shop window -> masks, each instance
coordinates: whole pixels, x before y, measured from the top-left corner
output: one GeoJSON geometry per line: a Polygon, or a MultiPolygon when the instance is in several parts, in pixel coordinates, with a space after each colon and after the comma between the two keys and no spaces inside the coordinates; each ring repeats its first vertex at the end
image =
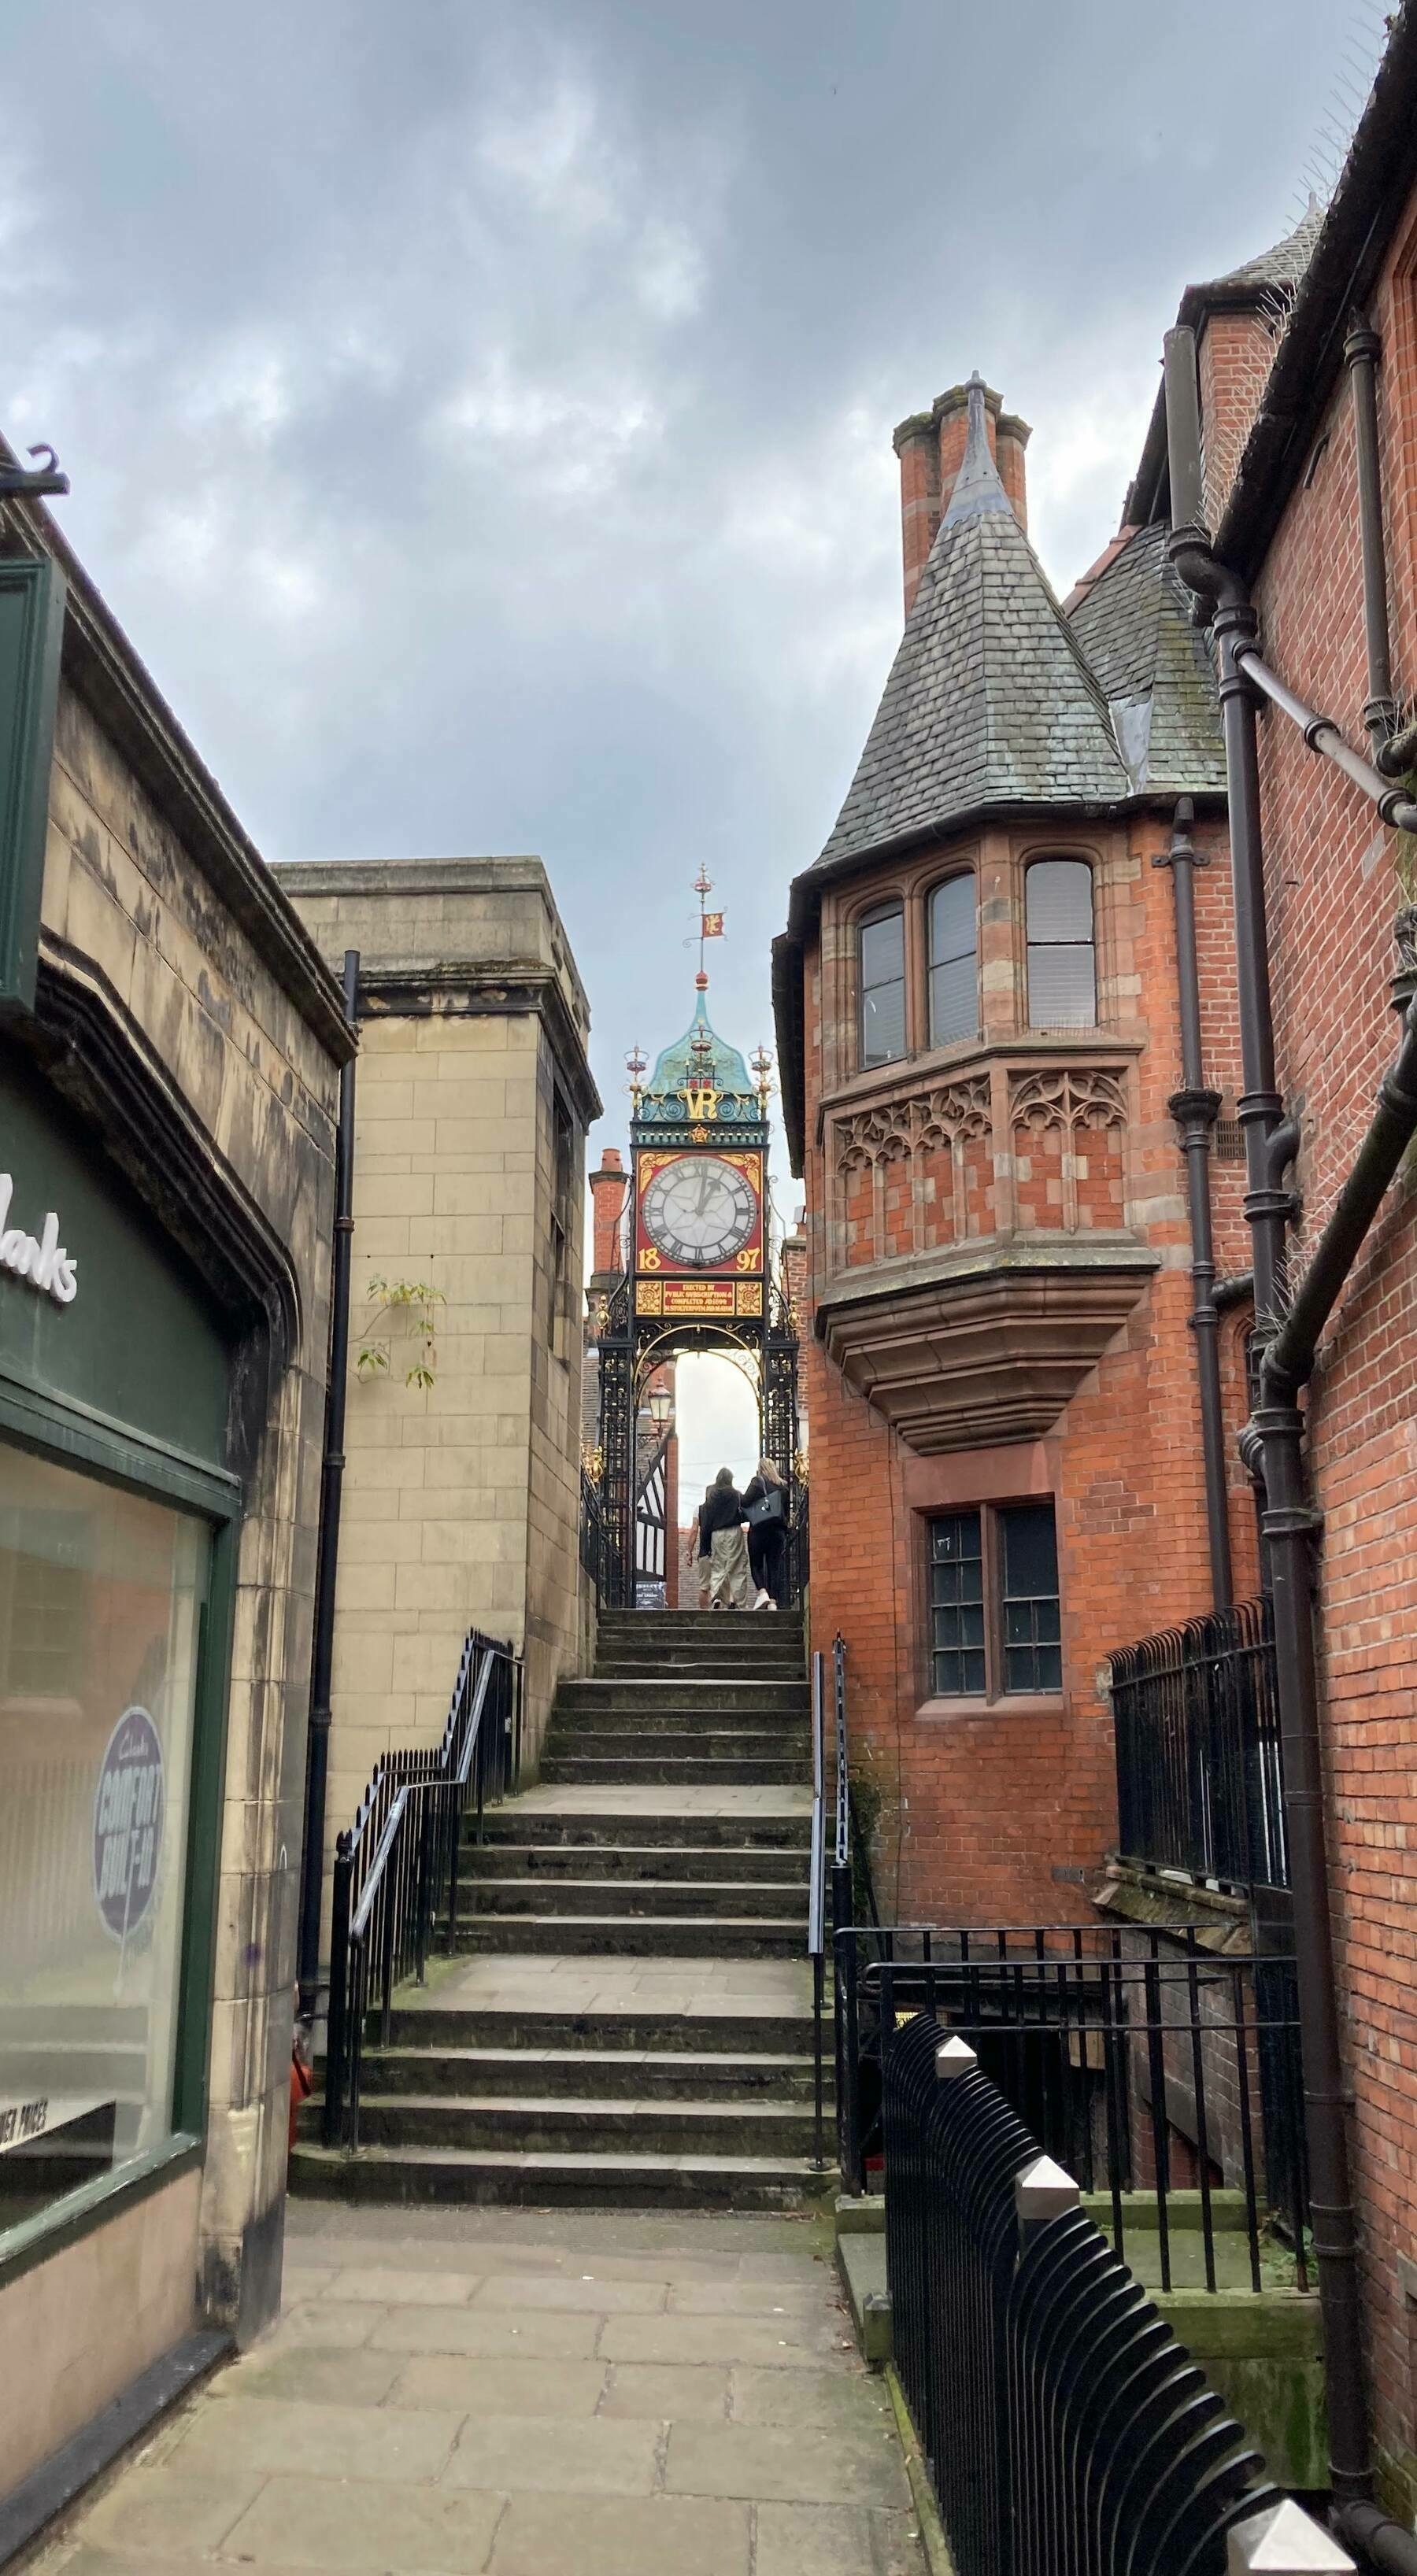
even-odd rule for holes
{"type": "Polygon", "coordinates": [[[1029,1026],[1038,1029],[1092,1028],[1096,1020],[1096,979],[1092,871],[1086,863],[1062,858],[1037,861],[1027,869],[1025,889],[1029,1026]]]}
{"type": "Polygon", "coordinates": [[[1054,1512],[1052,1502],[977,1507],[932,1518],[928,1525],[929,1558],[930,1684],[934,1696],[994,1699],[1015,1695],[1060,1692],[1062,1685],[1060,1614],[1054,1512]]]}
{"type": "Polygon", "coordinates": [[[931,1043],[938,1046],[975,1036],[978,1027],[977,914],[974,876],[970,873],[953,876],[934,889],[929,900],[929,1022],[931,1043]]]}
{"type": "Polygon", "coordinates": [[[859,933],[860,1012],[861,1067],[876,1067],[904,1056],[906,1049],[904,935],[904,908],[898,903],[870,912],[861,922],[859,933]]]}
{"type": "Polygon", "coordinates": [[[201,1612],[210,1550],[204,1522],[7,1446],[0,1446],[0,2232],[41,2213],[79,2186],[150,2152],[172,2134],[187,1871],[187,1817],[201,1612]]]}

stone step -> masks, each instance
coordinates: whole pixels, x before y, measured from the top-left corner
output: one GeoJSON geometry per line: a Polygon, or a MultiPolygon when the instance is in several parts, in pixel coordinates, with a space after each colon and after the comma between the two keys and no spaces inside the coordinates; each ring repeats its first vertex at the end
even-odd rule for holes
{"type": "Polygon", "coordinates": [[[671,1677],[636,1680],[603,1680],[598,1678],[560,1682],[556,1695],[556,1709],[569,1717],[607,1712],[652,1714],[656,1720],[666,1715],[681,1723],[688,1718],[729,1716],[777,1719],[808,1716],[811,1697],[806,1683],[790,1680],[671,1677]]]}
{"type": "MultiPolygon", "coordinates": [[[[504,2094],[565,2095],[597,2099],[708,2102],[724,2095],[736,2101],[812,2102],[816,2065],[811,2053],[581,2048],[486,2047],[470,2048],[391,2047],[366,2049],[362,2067],[362,2098],[446,2093],[462,2099],[504,2094]]],[[[834,2070],[824,2050],[824,2101],[832,2102],[834,2070]]]]}
{"type": "MultiPolygon", "coordinates": [[[[466,2098],[443,2094],[361,2096],[360,2147],[475,2150],[516,2148],[523,2153],[621,2152],[666,2154],[811,2155],[814,2121],[809,2107],[756,2101],[745,2107],[714,2102],[646,2102],[616,2098],[535,2097],[525,2094],[466,2098]]],[[[312,2101],[302,2112],[301,2128],[313,2136],[318,2134],[319,2106],[312,2101]]]]}
{"type": "Polygon", "coordinates": [[[676,1846],[601,1839],[585,1843],[499,1843],[471,1849],[471,1870],[476,1882],[522,1877],[555,1885],[613,1878],[668,1885],[686,1881],[722,1886],[769,1881],[805,1891],[809,1877],[809,1852],[806,1846],[785,1850],[727,1843],[714,1847],[688,1843],[676,1846]]]}
{"type": "Polygon", "coordinates": [[[720,1761],[773,1759],[785,1763],[806,1763],[808,1748],[801,1732],[780,1727],[745,1728],[703,1725],[675,1726],[664,1721],[620,1728],[589,1724],[567,1725],[557,1716],[548,1732],[543,1750],[548,1758],[592,1758],[616,1760],[630,1756],[669,1762],[710,1759],[720,1761]]]}
{"type": "Polygon", "coordinates": [[[551,1728],[563,1736],[579,1736],[590,1728],[590,1734],[625,1736],[652,1736],[666,1730],[673,1734],[701,1734],[711,1727],[731,1736],[792,1736],[801,1744],[812,1742],[812,1723],[801,1708],[723,1708],[717,1699],[680,1701],[680,1703],[601,1700],[587,1708],[568,1708],[562,1699],[551,1705],[551,1728]]]}
{"type": "MultiPolygon", "coordinates": [[[[396,1998],[391,2017],[390,2046],[422,2054],[435,2049],[462,2051],[678,2054],[694,2056],[803,2056],[813,2052],[815,2038],[812,2014],[768,2011],[657,2011],[653,2009],[571,2012],[521,2004],[475,2008],[400,2004],[396,1998]]],[[[831,2048],[830,2001],[823,2042],[831,2048]]]]}
{"type": "Polygon", "coordinates": [[[302,2143],[291,2158],[291,2187],[315,2194],[375,2204],[509,2204],[533,2207],[727,2209],[798,2208],[834,2189],[834,2173],[817,2171],[807,2157],[764,2157],[571,2154],[533,2156],[519,2151],[397,2150],[370,2148],[353,2155],[302,2143]]]}
{"type": "Polygon", "coordinates": [[[775,1631],[745,1631],[723,1629],[714,1633],[722,1642],[703,1646],[688,1642],[624,1640],[598,1644],[594,1669],[595,1678],[611,1678],[617,1670],[629,1678],[652,1677],[657,1671],[672,1674],[682,1672],[697,1676],[785,1678],[801,1682],[807,1676],[799,1640],[779,1637],[775,1631]]]}
{"type": "Polygon", "coordinates": [[[601,1786],[638,1784],[646,1786],[693,1785],[783,1786],[800,1784],[809,1776],[806,1764],[799,1758],[741,1755],[733,1759],[683,1755],[676,1757],[637,1755],[598,1756],[547,1752],[541,1761],[540,1779],[547,1784],[601,1786]]]}
{"type": "MultiPolygon", "coordinates": [[[[692,1632],[715,1614],[688,1608],[674,1610],[610,1608],[599,1614],[597,1634],[692,1632]]],[[[791,1627],[801,1632],[803,1615],[799,1607],[772,1614],[776,1622],[785,1629],[791,1627]]]]}
{"type": "MultiPolygon", "coordinates": [[[[674,1810],[670,1801],[663,1812],[620,1811],[588,1812],[575,1808],[523,1807],[517,1802],[486,1813],[484,1847],[494,1846],[511,1867],[510,1853],[528,1847],[553,1847],[562,1850],[635,1845],[665,1853],[749,1848],[760,1860],[772,1853],[801,1856],[810,1848],[810,1816],[704,1815],[674,1810]]],[[[477,1849],[471,1828],[465,1848],[477,1849]]]]}
{"type": "Polygon", "coordinates": [[[569,1921],[615,1914],[683,1916],[688,1909],[699,1918],[780,1918],[791,1912],[796,1898],[805,1935],[806,1891],[777,1882],[747,1883],[740,1880],[712,1883],[623,1877],[585,1880],[550,1880],[524,1875],[512,1877],[480,1878],[460,1891],[458,1925],[512,1917],[556,1918],[569,1921]]]}
{"type": "Polygon", "coordinates": [[[604,1913],[582,1917],[558,1916],[550,1918],[477,1916],[459,1925],[458,1949],[483,1954],[654,1956],[688,1959],[793,1957],[805,1954],[805,1919],[660,1917],[604,1913]]]}

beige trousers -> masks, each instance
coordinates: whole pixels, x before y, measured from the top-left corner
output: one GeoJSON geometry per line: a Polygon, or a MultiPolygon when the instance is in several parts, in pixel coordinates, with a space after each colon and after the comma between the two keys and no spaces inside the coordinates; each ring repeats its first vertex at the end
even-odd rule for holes
{"type": "Polygon", "coordinates": [[[711,1544],[709,1596],[711,1605],[726,1600],[739,1609],[749,1609],[755,1596],[750,1576],[745,1538],[741,1526],[736,1525],[730,1528],[713,1531],[711,1544]]]}

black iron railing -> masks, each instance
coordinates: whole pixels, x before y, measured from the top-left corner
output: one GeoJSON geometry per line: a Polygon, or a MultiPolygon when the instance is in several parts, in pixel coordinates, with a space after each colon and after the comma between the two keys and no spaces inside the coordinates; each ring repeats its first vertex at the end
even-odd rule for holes
{"type": "Polygon", "coordinates": [[[1124,2576],[1225,2576],[1227,2530],[1280,2502],[1255,2453],[1145,2294],[1080,2209],[1030,2215],[1072,2195],[1028,2186],[1039,2143],[981,2071],[940,2078],[935,2056],[947,2032],[928,2015],[892,2032],[885,2052],[886,2240],[895,2363],[926,2456],[958,2576],[1124,2576]]]}
{"type": "Polygon", "coordinates": [[[805,1604],[810,1580],[810,1500],[807,1485],[794,1480],[791,1489],[791,1504],[787,1538],[786,1575],[786,1606],[800,1608],[805,1604]]]}
{"type": "Polygon", "coordinates": [[[609,1606],[608,1547],[606,1520],[601,1494],[583,1465],[580,1474],[579,1562],[592,1588],[597,1608],[609,1606]]]}
{"type": "Polygon", "coordinates": [[[393,1990],[406,1977],[424,1977],[427,1956],[438,1942],[450,1953],[456,1945],[465,1819],[474,1814],[479,1841],[485,1805],[514,1789],[519,1772],[523,1667],[508,1646],[472,1630],[466,1640],[443,1737],[438,1747],[390,1753],[377,1764],[351,1829],[338,1837],[333,1873],[330,1996],[325,2068],[322,2134],[325,2145],[358,2148],[363,2047],[375,2011],[382,2041],[387,2044],[393,1990]]]}
{"type": "Polygon", "coordinates": [[[1308,2227],[1297,2014],[1291,1961],[1267,1956],[1212,1956],[1190,1936],[1115,1926],[972,1930],[880,1926],[838,1929],[835,1946],[840,2166],[845,2189],[859,2193],[884,2146],[882,2105],[889,2044],[901,2019],[925,2010],[966,2040],[1013,2110],[1092,2195],[1115,2251],[1154,2266],[1158,2287],[1260,2288],[1277,2277],[1308,2287],[1308,2227]]]}
{"type": "Polygon", "coordinates": [[[811,1711],[813,1782],[809,1876],[808,1952],[813,1978],[814,2062],[814,2162],[820,2171],[824,2166],[824,2085],[826,1930],[826,1845],[824,1655],[818,1650],[811,1657],[811,1711]]]}
{"type": "Polygon", "coordinates": [[[1110,1659],[1116,1751],[1120,1852],[1140,1866],[1177,1870],[1224,1886],[1288,1888],[1289,1872],[1284,1822],[1272,1611],[1266,1598],[1207,1616],[1119,1650],[1110,1659]]]}

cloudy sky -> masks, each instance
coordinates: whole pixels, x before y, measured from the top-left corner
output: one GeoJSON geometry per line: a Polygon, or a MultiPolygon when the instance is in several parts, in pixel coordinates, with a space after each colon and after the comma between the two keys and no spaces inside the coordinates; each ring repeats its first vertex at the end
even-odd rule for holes
{"type": "Polygon", "coordinates": [[[549,0],[244,0],[7,0],[0,103],[0,424],[15,441],[52,440],[74,481],[61,520],[260,846],[273,858],[539,851],[546,861],[591,996],[607,1140],[622,1126],[625,1047],[660,1044],[689,1017],[694,873],[706,861],[730,934],[713,956],[715,1018],[746,1047],[768,1032],[767,951],[791,876],[821,848],[853,766],[900,627],[893,423],[977,366],[1035,426],[1029,462],[1033,532],[1055,582],[1066,586],[1112,531],[1153,398],[1161,334],[1185,281],[1219,273],[1284,233],[1331,175],[1382,40],[1375,0],[1366,0],[549,0]]]}

